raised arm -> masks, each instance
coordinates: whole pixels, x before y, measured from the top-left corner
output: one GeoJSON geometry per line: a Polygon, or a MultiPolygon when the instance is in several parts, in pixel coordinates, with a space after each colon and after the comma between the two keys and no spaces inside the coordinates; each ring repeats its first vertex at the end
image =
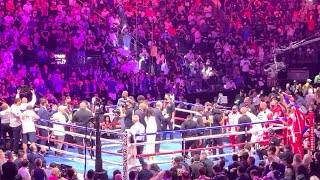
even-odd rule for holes
{"type": "Polygon", "coordinates": [[[33,90],[31,90],[32,95],[32,99],[28,104],[29,106],[30,104],[33,108],[37,100],[35,93],[35,91],[33,90]]]}

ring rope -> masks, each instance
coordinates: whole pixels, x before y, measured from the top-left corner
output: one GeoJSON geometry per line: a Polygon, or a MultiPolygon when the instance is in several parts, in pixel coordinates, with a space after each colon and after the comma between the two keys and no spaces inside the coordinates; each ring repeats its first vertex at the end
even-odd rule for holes
{"type": "Polygon", "coordinates": [[[246,123],[234,125],[230,125],[216,126],[212,127],[198,128],[192,129],[180,130],[176,130],[164,131],[149,133],[144,133],[136,134],[136,136],[141,136],[150,135],[166,133],[170,133],[174,132],[179,133],[193,131],[201,131],[212,130],[224,128],[236,127],[247,126],[258,124],[266,123],[270,123],[279,122],[281,120],[287,120],[287,118],[285,117],[279,117],[274,120],[262,121],[254,122],[250,123],[246,123]]]}
{"type": "MultiPolygon", "coordinates": [[[[53,131],[62,132],[66,134],[72,135],[76,137],[82,137],[84,138],[87,137],[83,134],[73,132],[67,131],[57,130],[53,128],[44,126],[36,125],[34,126],[41,129],[44,129],[48,131],[53,131]]],[[[123,143],[118,140],[113,140],[109,139],[101,138],[102,141],[105,141],[116,144],[121,144],[123,143]]],[[[91,138],[95,140],[97,138],[93,137],[91,138]]]]}
{"type": "MultiPolygon", "coordinates": [[[[222,134],[218,134],[203,136],[192,137],[184,138],[180,138],[176,139],[166,140],[151,142],[146,142],[136,143],[136,145],[140,145],[151,144],[160,144],[166,142],[170,142],[170,143],[174,142],[178,142],[194,140],[208,139],[212,138],[212,139],[224,137],[229,136],[235,136],[240,135],[249,134],[257,132],[266,132],[269,130],[267,129],[263,130],[247,131],[230,133],[222,134]]],[[[272,128],[275,130],[287,129],[287,127],[279,127],[277,128],[272,128]]]]}

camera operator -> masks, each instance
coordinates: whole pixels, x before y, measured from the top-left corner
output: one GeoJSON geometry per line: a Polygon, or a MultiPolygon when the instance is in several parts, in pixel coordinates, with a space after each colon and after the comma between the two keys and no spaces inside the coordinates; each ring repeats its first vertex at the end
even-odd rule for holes
{"type": "MultiPolygon", "coordinates": [[[[81,102],[80,105],[80,109],[76,112],[75,112],[71,122],[78,126],[82,126],[85,127],[86,125],[93,116],[92,112],[89,109],[88,111],[87,105],[85,102],[81,102]]],[[[79,145],[84,146],[84,138],[82,137],[76,137],[76,143],[79,145]]],[[[85,130],[80,129],[76,129],[76,133],[84,134],[87,133],[85,130]]],[[[83,154],[83,149],[79,148],[78,147],[78,152],[79,154],[83,154]]],[[[86,143],[90,143],[90,141],[86,139],[85,142],[86,143]]],[[[90,151],[91,155],[93,154],[93,151],[90,151]]]]}
{"type": "MultiPolygon", "coordinates": [[[[30,91],[32,94],[32,99],[29,103],[28,101],[29,100],[25,97],[22,98],[21,101],[20,109],[23,111],[25,111],[26,110],[28,105],[32,106],[33,108],[37,100],[35,93],[35,92],[32,88],[30,91]]],[[[17,89],[17,91],[16,98],[20,98],[21,90],[22,89],[17,89]]]]}

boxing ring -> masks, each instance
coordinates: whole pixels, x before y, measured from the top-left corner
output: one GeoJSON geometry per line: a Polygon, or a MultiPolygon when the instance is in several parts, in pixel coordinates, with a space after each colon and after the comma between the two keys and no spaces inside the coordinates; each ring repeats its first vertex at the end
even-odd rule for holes
{"type": "MultiPolygon", "coordinates": [[[[103,168],[108,171],[109,178],[113,171],[117,169],[122,170],[123,178],[124,180],[128,179],[128,175],[130,170],[138,168],[140,165],[137,158],[146,158],[151,156],[156,157],[155,161],[144,160],[149,164],[159,164],[160,168],[169,169],[172,162],[172,158],[187,152],[198,152],[202,151],[209,152],[221,148],[225,149],[224,154],[212,155],[208,156],[208,158],[213,158],[224,157],[229,160],[232,154],[236,154],[230,150],[234,146],[238,147],[247,144],[259,144],[270,140],[264,140],[253,142],[249,142],[233,144],[228,143],[228,137],[233,136],[246,135],[256,133],[261,133],[261,129],[253,129],[241,132],[229,132],[226,130],[232,127],[248,126],[252,126],[256,124],[277,123],[281,120],[286,120],[286,117],[282,117],[274,120],[264,121],[235,125],[227,125],[215,127],[209,127],[183,130],[163,131],[155,133],[131,134],[127,131],[123,133],[119,131],[109,130],[100,130],[101,133],[110,134],[120,138],[114,139],[101,138],[102,146],[101,154],[102,152],[103,168]],[[222,146],[203,147],[186,150],[182,143],[189,141],[197,141],[210,139],[214,138],[223,138],[224,142],[222,146]],[[152,142],[136,142],[136,136],[160,135],[164,134],[174,133],[174,139],[168,140],[163,140],[152,142]],[[142,145],[144,146],[148,144],[160,144],[160,152],[152,154],[143,154],[137,155],[136,147],[142,145]],[[224,133],[183,138],[181,134],[185,132],[194,131],[209,131],[215,129],[222,129],[224,133]],[[116,151],[122,149],[121,153],[116,151]]],[[[41,119],[40,121],[63,126],[71,129],[74,131],[64,131],[56,130],[50,127],[35,125],[39,129],[44,129],[48,131],[48,137],[38,136],[38,138],[48,141],[49,143],[60,143],[69,148],[63,150],[59,150],[52,146],[44,146],[36,143],[37,146],[44,147],[48,150],[49,154],[47,158],[47,163],[54,162],[61,164],[65,164],[74,167],[80,172],[84,174],[90,169],[94,169],[94,156],[87,155],[85,160],[85,155],[81,155],[76,152],[78,148],[88,151],[95,150],[95,146],[85,146],[58,140],[50,136],[50,132],[57,131],[73,137],[79,137],[94,140],[96,139],[92,134],[96,132],[96,129],[87,127],[77,126],[71,124],[59,123],[54,121],[41,119]],[[85,130],[92,135],[86,135],[74,132],[77,129],[85,130]],[[61,157],[57,157],[52,155],[53,150],[64,155],[61,157]]],[[[305,138],[310,138],[311,146],[310,145],[311,150],[314,150],[314,127],[314,114],[311,112],[308,118],[309,122],[309,135],[305,138]]],[[[186,120],[184,117],[176,117],[174,123],[174,128],[179,128],[181,123],[186,120]]],[[[198,112],[179,108],[175,108],[178,111],[190,114],[198,114],[198,112]]],[[[273,130],[280,130],[289,129],[286,126],[274,127],[273,130]]],[[[287,135],[283,134],[279,139],[288,139],[287,135]]],[[[266,133],[268,129],[264,128],[262,133],[266,133]]],[[[195,105],[193,104],[187,103],[187,105],[195,105]]],[[[107,113],[107,115],[112,115],[112,113],[107,113]]],[[[110,106],[112,109],[114,106],[110,106]]]]}

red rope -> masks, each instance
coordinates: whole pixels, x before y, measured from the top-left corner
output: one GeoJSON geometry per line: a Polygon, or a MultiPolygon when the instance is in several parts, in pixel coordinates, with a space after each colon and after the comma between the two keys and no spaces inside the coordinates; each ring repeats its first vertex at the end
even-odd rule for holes
{"type": "MultiPolygon", "coordinates": [[[[85,149],[84,146],[76,144],[66,142],[57,140],[52,138],[46,137],[41,136],[37,135],[38,138],[48,140],[55,143],[59,143],[69,145],[77,148],[84,149],[85,149]]],[[[121,153],[112,152],[104,150],[101,150],[102,153],[110,154],[112,155],[123,156],[123,154],[121,153]]],[[[88,150],[95,150],[95,148],[87,147],[85,148],[88,150]]]]}

